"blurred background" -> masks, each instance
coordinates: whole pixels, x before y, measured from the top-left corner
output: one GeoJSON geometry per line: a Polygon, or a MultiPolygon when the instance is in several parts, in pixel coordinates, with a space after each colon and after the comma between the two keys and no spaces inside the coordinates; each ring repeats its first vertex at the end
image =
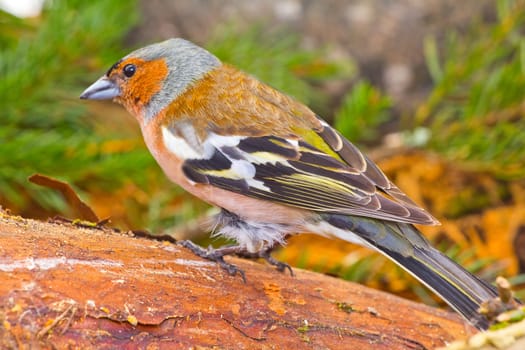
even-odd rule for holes
{"type": "MultiPolygon", "coordinates": [[[[420,228],[435,244],[473,272],[491,280],[497,275],[514,276],[513,283],[522,283],[525,266],[525,1],[494,0],[397,0],[310,1],[306,0],[186,0],[26,1],[0,0],[0,140],[0,205],[21,216],[44,219],[58,215],[74,219],[80,215],[61,192],[30,183],[27,178],[36,172],[67,182],[101,218],[110,218],[110,225],[125,230],[147,230],[155,234],[170,234],[177,238],[190,238],[204,244],[224,242],[209,239],[207,223],[214,210],[180,190],[166,179],[146,149],[135,121],[120,107],[109,102],[79,101],[78,95],[122,56],[139,47],[172,37],[183,37],[207,48],[224,61],[237,66],[307,104],[369,154],[401,189],[441,220],[442,226],[420,228]]],[[[275,256],[296,266],[331,274],[427,302],[434,302],[428,291],[391,263],[367,250],[309,235],[299,235],[275,256]]]]}

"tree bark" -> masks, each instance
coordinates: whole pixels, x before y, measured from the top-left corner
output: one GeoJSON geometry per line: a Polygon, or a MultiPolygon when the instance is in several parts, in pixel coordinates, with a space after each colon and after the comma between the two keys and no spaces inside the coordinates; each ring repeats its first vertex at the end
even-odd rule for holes
{"type": "Polygon", "coordinates": [[[226,258],[246,272],[246,284],[239,275],[231,276],[214,263],[203,260],[175,244],[136,237],[108,229],[82,228],[70,224],[48,223],[10,216],[0,209],[0,348],[77,348],[88,349],[133,348],[304,349],[431,349],[457,338],[463,338],[476,332],[454,314],[409,301],[355,284],[315,273],[294,269],[295,276],[278,272],[271,266],[242,259],[226,258]]]}

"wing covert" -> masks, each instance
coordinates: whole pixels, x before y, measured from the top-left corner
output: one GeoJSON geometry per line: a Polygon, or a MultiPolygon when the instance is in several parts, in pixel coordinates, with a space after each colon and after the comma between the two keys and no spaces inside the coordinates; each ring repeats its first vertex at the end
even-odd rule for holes
{"type": "Polygon", "coordinates": [[[316,132],[339,156],[340,160],[324,152],[301,139],[286,138],[273,136],[247,137],[235,136],[237,142],[221,142],[226,138],[210,136],[204,148],[212,150],[207,158],[187,159],[182,168],[185,175],[193,182],[209,184],[230,191],[252,197],[281,203],[287,205],[318,212],[364,216],[387,220],[410,223],[429,224],[436,223],[432,217],[414,204],[386,178],[383,173],[354,146],[323,122],[324,130],[316,132]]]}

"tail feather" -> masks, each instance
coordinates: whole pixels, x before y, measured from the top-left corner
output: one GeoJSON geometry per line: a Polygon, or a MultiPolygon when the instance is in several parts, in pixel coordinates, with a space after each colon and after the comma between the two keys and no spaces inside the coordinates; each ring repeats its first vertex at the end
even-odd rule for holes
{"type": "Polygon", "coordinates": [[[404,256],[397,252],[391,251],[383,247],[377,247],[380,251],[405,269],[443,299],[450,306],[477,328],[481,330],[485,330],[489,327],[489,323],[485,316],[481,315],[478,310],[483,302],[498,296],[497,290],[486,282],[473,275],[433,248],[429,250],[422,250],[416,247],[414,256],[404,256]]]}
{"type": "Polygon", "coordinates": [[[477,328],[485,331],[489,326],[489,321],[478,310],[483,302],[498,296],[496,288],[467,271],[449,258],[431,246],[428,242],[415,227],[409,224],[382,221],[366,218],[331,214],[324,217],[327,222],[339,229],[336,236],[342,239],[355,242],[357,236],[362,240],[364,244],[377,250],[398,264],[438,295],[450,306],[477,328]]]}

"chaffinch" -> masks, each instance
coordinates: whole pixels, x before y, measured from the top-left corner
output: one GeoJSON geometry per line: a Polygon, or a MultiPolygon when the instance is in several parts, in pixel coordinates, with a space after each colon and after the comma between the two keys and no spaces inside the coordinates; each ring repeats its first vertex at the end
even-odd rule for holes
{"type": "Polygon", "coordinates": [[[431,246],[412,224],[435,225],[438,221],[411,200],[385,176],[379,168],[353,145],[306,106],[229,65],[223,63],[208,51],[184,39],[171,39],[136,50],[115,63],[105,74],[82,93],[81,99],[111,99],[123,105],[139,122],[146,145],[167,176],[190,193],[223,209],[218,221],[220,234],[237,241],[239,245],[206,250],[188,242],[184,244],[199,255],[218,262],[233,275],[240,270],[223,260],[223,256],[234,253],[262,257],[282,271],[289,266],[273,259],[269,253],[274,246],[284,243],[286,236],[299,232],[310,232],[366,246],[383,254],[401,266],[432,290],[477,328],[486,330],[489,321],[477,312],[482,302],[498,296],[492,286],[468,272],[431,246]]]}

